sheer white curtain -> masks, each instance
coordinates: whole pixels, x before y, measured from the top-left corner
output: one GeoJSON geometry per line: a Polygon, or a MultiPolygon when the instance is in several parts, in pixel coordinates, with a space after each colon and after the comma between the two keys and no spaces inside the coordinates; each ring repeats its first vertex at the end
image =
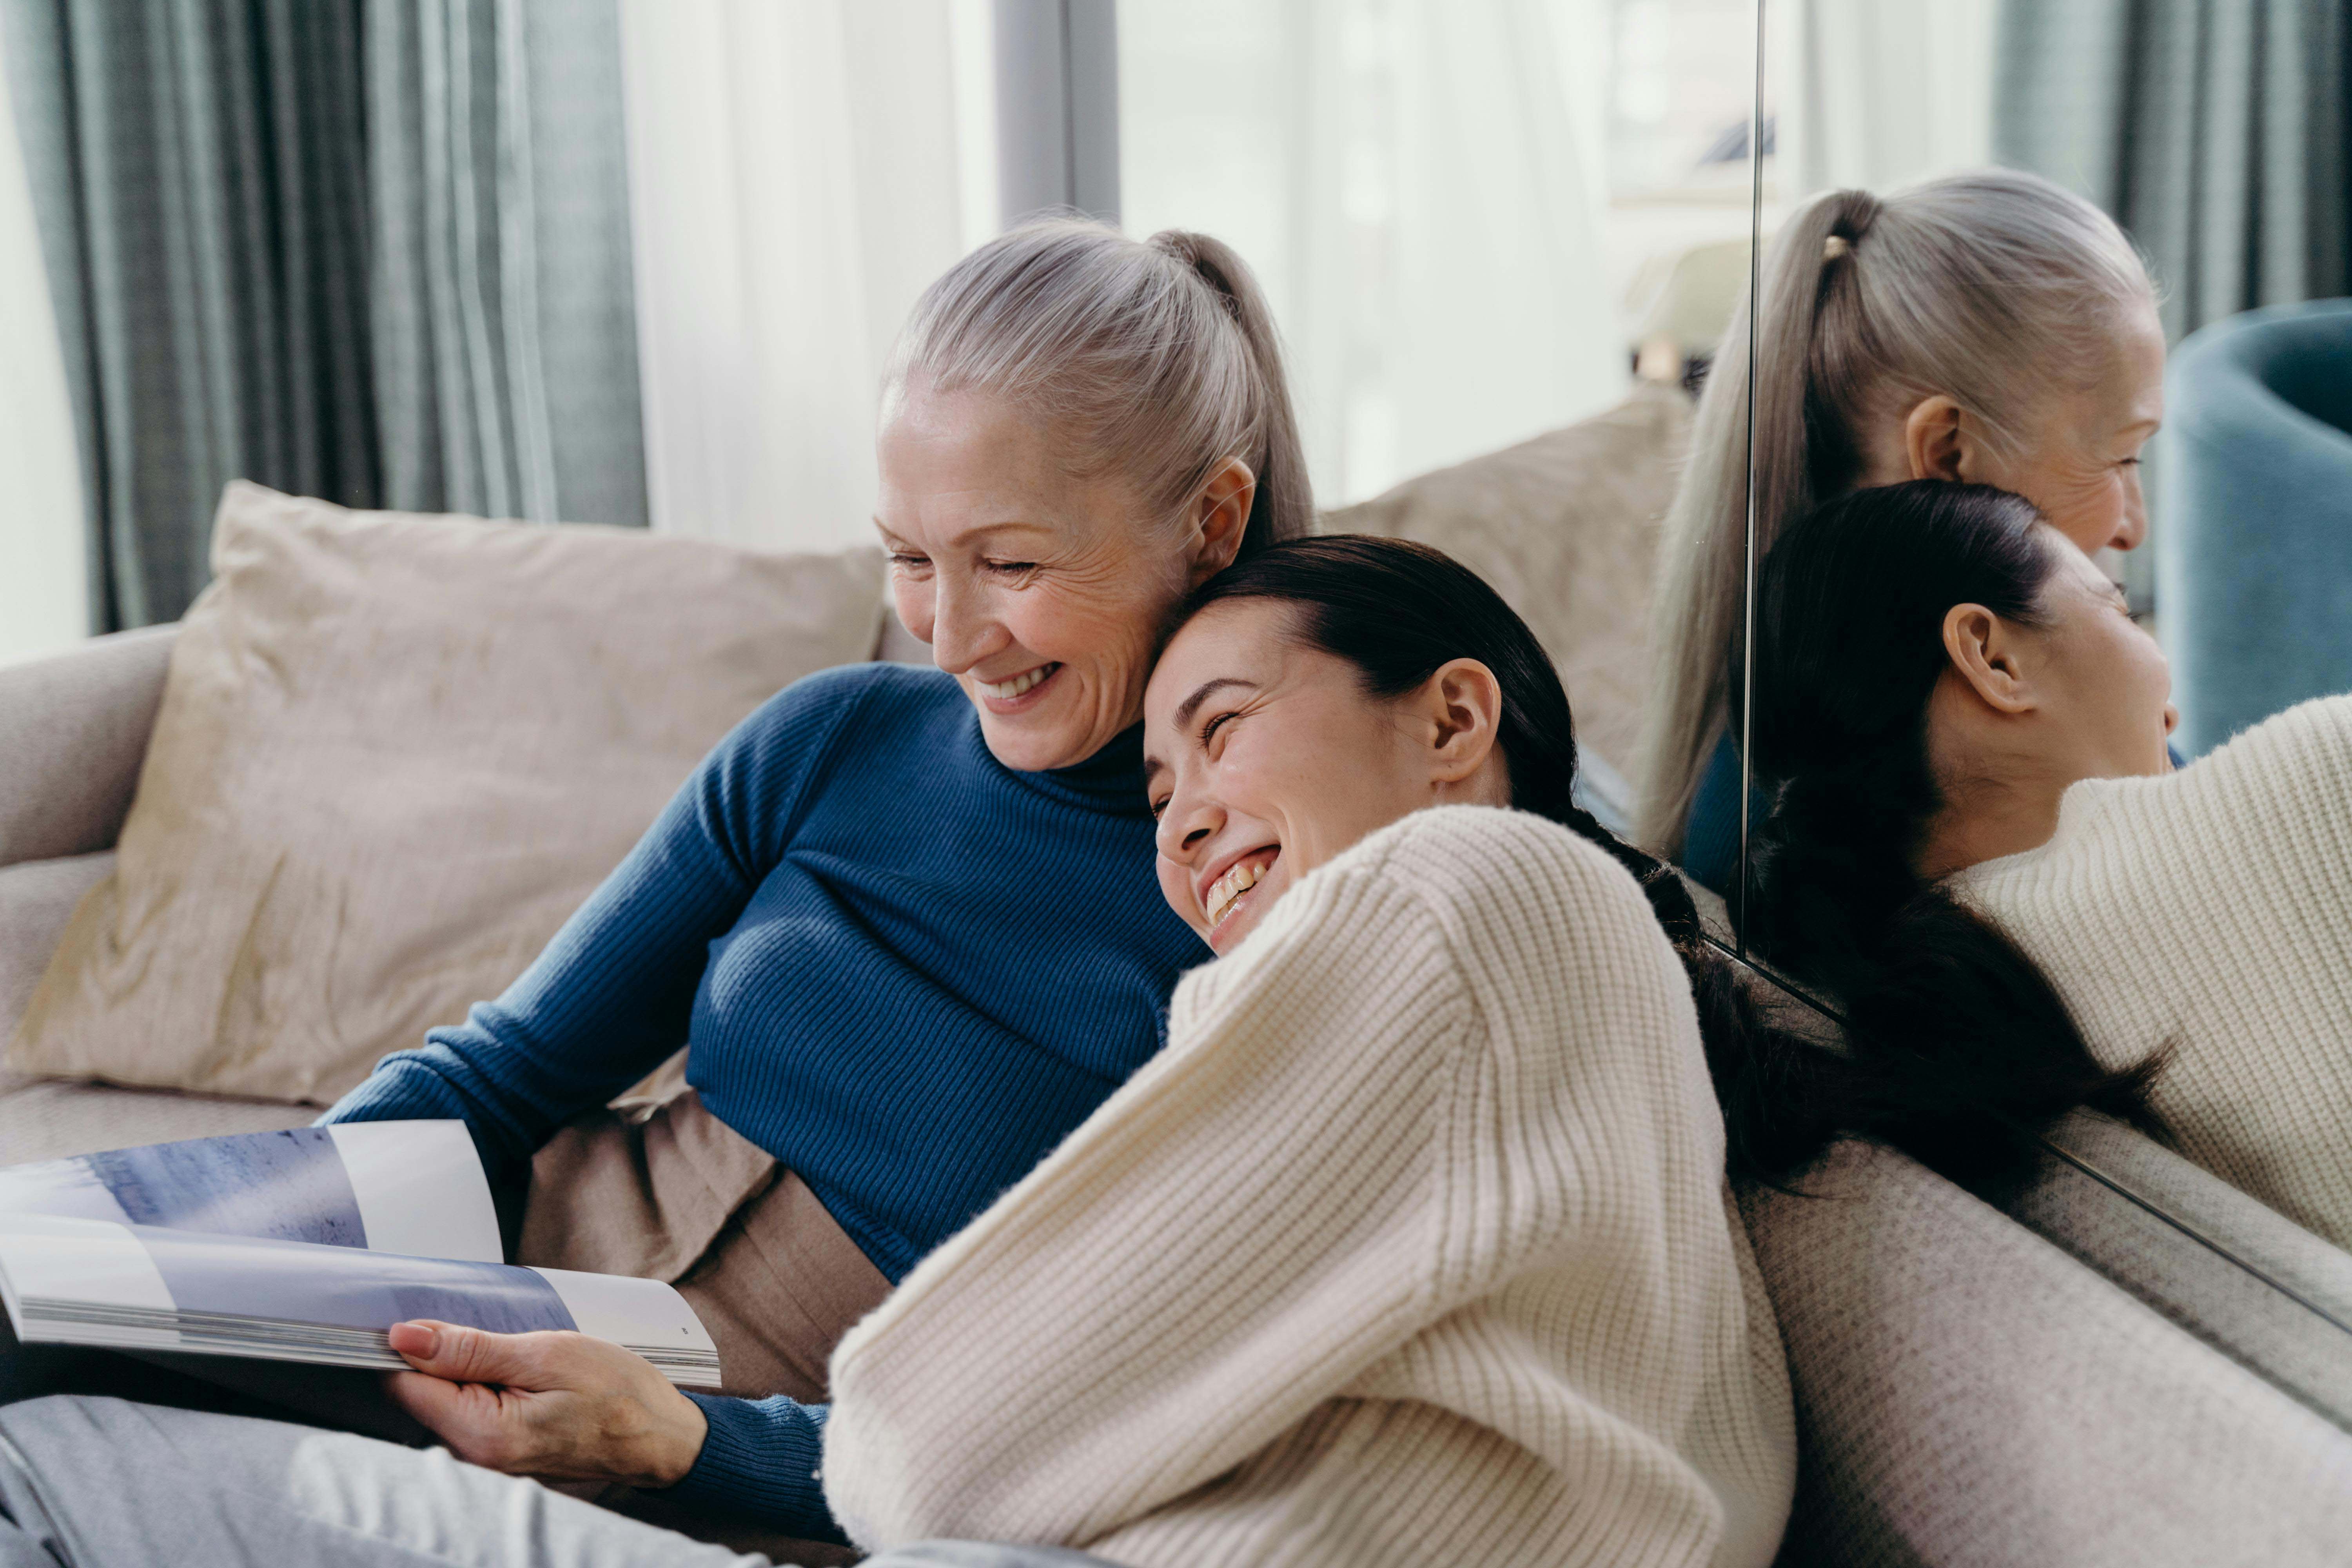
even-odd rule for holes
{"type": "Polygon", "coordinates": [[[1184,226],[1232,242],[1261,275],[1286,339],[1318,500],[1327,507],[1362,498],[1421,471],[1473,456],[1599,411],[1626,392],[1625,345],[1601,248],[1599,136],[1606,83],[1607,5],[1596,0],[1119,0],[1121,208],[1129,233],[1184,226]]]}
{"type": "Polygon", "coordinates": [[[1860,186],[1878,191],[1992,160],[1991,126],[1994,47],[1998,0],[1774,0],[1769,10],[1768,96],[1777,115],[1776,164],[1779,195],[1791,201],[1833,187],[1860,186]]]}
{"type": "Polygon", "coordinates": [[[0,471],[8,493],[0,506],[0,662],[54,650],[89,634],[84,507],[73,418],[28,184],[7,94],[6,73],[0,69],[0,471]]]}
{"type": "Polygon", "coordinates": [[[622,0],[625,83],[650,514],[655,530],[792,548],[825,549],[872,539],[873,433],[878,373],[898,328],[920,289],[995,225],[987,0],[622,0]]]}

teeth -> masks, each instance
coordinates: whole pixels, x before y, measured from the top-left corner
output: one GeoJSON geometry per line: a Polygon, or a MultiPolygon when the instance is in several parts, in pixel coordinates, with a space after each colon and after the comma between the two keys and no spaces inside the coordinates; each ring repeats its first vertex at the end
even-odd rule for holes
{"type": "Polygon", "coordinates": [[[1206,900],[1208,923],[1213,926],[1220,922],[1238,898],[1257,884],[1266,867],[1254,862],[1243,862],[1231,868],[1212,885],[1206,900]]]}
{"type": "Polygon", "coordinates": [[[1055,664],[1048,663],[1003,682],[976,681],[982,690],[1003,700],[1017,697],[1030,689],[1059,667],[1055,664]]]}

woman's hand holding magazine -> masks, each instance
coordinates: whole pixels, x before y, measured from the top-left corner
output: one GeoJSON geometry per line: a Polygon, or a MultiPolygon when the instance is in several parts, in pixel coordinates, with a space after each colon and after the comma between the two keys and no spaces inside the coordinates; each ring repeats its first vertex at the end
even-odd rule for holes
{"type": "MultiPolygon", "coordinates": [[[[344,1124],[173,1143],[0,1169],[0,1297],[18,1340],[393,1370],[415,1394],[418,1360],[394,1352],[393,1327],[425,1319],[469,1332],[571,1344],[565,1352],[483,1361],[544,1382],[520,1386],[518,1410],[539,1410],[592,1369],[625,1433],[626,1405],[650,1379],[715,1388],[720,1380],[714,1344],[681,1297],[661,1281],[507,1266],[501,1259],[491,1195],[470,1139],[457,1121],[344,1124]]],[[[690,1402],[671,1394],[667,1421],[682,1426],[679,1405],[701,1421],[690,1402]]]]}
{"type": "Polygon", "coordinates": [[[494,1333],[446,1322],[417,1321],[394,1326],[389,1342],[416,1371],[389,1374],[386,1388],[394,1400],[463,1459],[505,1472],[556,1479],[619,1480],[636,1487],[664,1488],[681,1480],[698,1458],[708,1430],[704,1415],[642,1356],[611,1342],[572,1332],[494,1333]]]}

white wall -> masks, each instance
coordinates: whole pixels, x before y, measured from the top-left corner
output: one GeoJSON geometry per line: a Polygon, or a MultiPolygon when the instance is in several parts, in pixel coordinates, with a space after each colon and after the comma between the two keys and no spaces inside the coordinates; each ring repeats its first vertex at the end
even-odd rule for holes
{"type": "Polygon", "coordinates": [[[84,504],[70,405],[14,114],[7,100],[5,72],[0,70],[0,663],[56,649],[88,635],[84,504]]]}

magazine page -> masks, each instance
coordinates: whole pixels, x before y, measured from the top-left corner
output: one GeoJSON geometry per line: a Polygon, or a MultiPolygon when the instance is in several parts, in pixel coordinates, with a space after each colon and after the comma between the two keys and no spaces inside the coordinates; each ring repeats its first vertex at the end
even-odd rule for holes
{"type": "Polygon", "coordinates": [[[163,1143],[0,1169],[0,1213],[39,1214],[206,1234],[310,1243],[432,1258],[499,1263],[502,1258],[495,1210],[477,1152],[461,1121],[438,1120],[348,1123],[163,1143]]]}
{"type": "Polygon", "coordinates": [[[429,1318],[503,1332],[571,1329],[611,1341],[645,1356],[675,1383],[715,1389],[719,1382],[716,1347],[682,1297],[662,1281],[520,1268],[480,1260],[433,1258],[280,1239],[195,1234],[100,1218],[0,1213],[0,1295],[19,1340],[247,1357],[395,1370],[407,1364],[388,1347],[386,1330],[404,1320],[429,1318]]]}

